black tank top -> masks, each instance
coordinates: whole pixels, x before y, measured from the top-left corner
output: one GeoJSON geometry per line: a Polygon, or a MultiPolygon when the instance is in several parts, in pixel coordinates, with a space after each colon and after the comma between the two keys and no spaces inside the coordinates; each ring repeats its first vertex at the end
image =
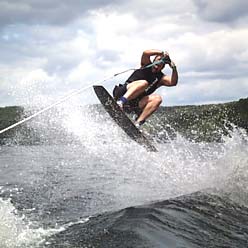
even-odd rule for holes
{"type": "Polygon", "coordinates": [[[157,89],[158,85],[159,82],[164,75],[164,73],[160,72],[162,71],[153,73],[152,71],[152,67],[148,67],[150,68],[142,68],[134,71],[131,75],[126,81],[127,84],[131,83],[138,80],[145,80],[147,81],[149,85],[143,95],[149,95],[151,94],[157,89]]]}

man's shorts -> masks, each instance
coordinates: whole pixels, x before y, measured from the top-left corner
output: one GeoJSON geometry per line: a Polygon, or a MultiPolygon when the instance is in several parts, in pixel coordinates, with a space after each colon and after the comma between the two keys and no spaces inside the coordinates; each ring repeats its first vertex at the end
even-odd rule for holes
{"type": "Polygon", "coordinates": [[[127,92],[127,84],[120,84],[117,86],[116,84],[113,90],[113,96],[116,101],[127,92]]]}

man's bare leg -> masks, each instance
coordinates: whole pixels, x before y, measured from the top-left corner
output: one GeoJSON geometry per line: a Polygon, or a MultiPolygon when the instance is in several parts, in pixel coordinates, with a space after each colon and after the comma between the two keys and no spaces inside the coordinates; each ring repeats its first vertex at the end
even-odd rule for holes
{"type": "Polygon", "coordinates": [[[139,103],[139,107],[143,110],[140,116],[138,117],[137,122],[138,123],[142,122],[148,118],[152,113],[156,111],[162,102],[162,100],[161,96],[157,95],[151,95],[149,96],[145,96],[144,99],[143,97],[139,103]]]}
{"type": "Polygon", "coordinates": [[[131,100],[137,97],[142,93],[143,93],[148,86],[148,82],[145,80],[137,80],[139,81],[135,81],[127,85],[127,92],[122,96],[124,97],[128,100],[131,100]]]}

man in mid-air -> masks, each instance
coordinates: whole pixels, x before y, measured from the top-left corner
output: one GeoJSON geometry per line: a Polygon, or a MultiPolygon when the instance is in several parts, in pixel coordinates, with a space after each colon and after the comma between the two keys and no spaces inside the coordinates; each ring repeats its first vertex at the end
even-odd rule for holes
{"type": "Polygon", "coordinates": [[[162,97],[156,94],[152,94],[155,90],[161,86],[176,86],[178,81],[178,74],[176,66],[174,62],[170,58],[169,53],[158,50],[152,49],[143,52],[141,59],[141,65],[140,69],[135,70],[131,75],[126,81],[124,85],[115,86],[113,91],[113,95],[118,104],[122,110],[128,113],[135,112],[137,115],[135,125],[139,128],[153,112],[157,110],[160,105],[162,101],[162,97]],[[168,64],[172,70],[171,76],[165,75],[162,71],[166,64],[168,64]],[[150,59],[154,56],[153,63],[150,59]]]}

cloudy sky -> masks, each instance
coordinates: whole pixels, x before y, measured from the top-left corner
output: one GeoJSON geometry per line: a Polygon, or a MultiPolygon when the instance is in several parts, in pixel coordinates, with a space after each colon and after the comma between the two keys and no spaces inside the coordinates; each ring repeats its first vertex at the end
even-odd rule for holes
{"type": "MultiPolygon", "coordinates": [[[[0,106],[13,105],[21,105],[54,102],[76,89],[98,82],[114,74],[127,69],[138,67],[143,50],[153,48],[168,51],[177,65],[179,73],[179,83],[177,87],[159,89],[159,93],[163,96],[163,105],[203,104],[207,103],[232,101],[244,97],[248,97],[248,4],[247,0],[152,0],[41,0],[0,0],[0,106]]],[[[92,89],[88,89],[75,97],[80,104],[97,102],[92,89]]],[[[130,74],[128,73],[103,82],[110,90],[114,84],[123,82],[130,74]]],[[[170,73],[170,68],[165,68],[164,73],[170,73]]]]}

